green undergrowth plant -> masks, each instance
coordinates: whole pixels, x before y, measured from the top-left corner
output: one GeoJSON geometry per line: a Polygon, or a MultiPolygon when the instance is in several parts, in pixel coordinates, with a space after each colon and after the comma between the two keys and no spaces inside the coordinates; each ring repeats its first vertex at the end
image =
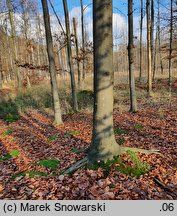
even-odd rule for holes
{"type": "Polygon", "coordinates": [[[57,168],[60,163],[61,162],[55,159],[47,159],[45,160],[41,160],[34,164],[35,165],[43,166],[44,167],[48,169],[51,169],[52,171],[56,171],[57,168]]]}
{"type": "Polygon", "coordinates": [[[21,172],[16,174],[11,177],[12,180],[14,180],[18,177],[26,176],[30,178],[40,177],[44,177],[50,175],[48,173],[36,171],[37,170],[33,170],[31,171],[21,172]]]}
{"type": "Polygon", "coordinates": [[[0,158],[0,161],[6,161],[12,158],[12,157],[16,157],[21,153],[17,150],[15,150],[11,151],[11,152],[7,154],[3,157],[0,158]]]}
{"type": "Polygon", "coordinates": [[[76,131],[70,131],[72,132],[68,132],[64,134],[65,137],[73,135],[80,135],[80,132],[76,131]]]}
{"type": "Polygon", "coordinates": [[[119,128],[115,128],[114,131],[115,136],[116,135],[120,135],[128,133],[127,132],[127,130],[119,128]]]}
{"type": "Polygon", "coordinates": [[[135,124],[133,127],[135,128],[133,129],[143,129],[143,125],[139,124],[135,124]]]}
{"type": "Polygon", "coordinates": [[[111,170],[111,167],[115,167],[115,171],[119,171],[130,176],[134,176],[137,178],[146,173],[150,170],[150,168],[149,164],[141,162],[135,152],[128,150],[127,153],[130,158],[132,165],[127,165],[129,164],[124,163],[120,157],[116,156],[111,160],[107,160],[106,162],[100,161],[101,162],[96,162],[93,164],[89,164],[86,166],[88,169],[97,170],[100,166],[102,169],[105,177],[108,176],[111,170]]]}
{"type": "Polygon", "coordinates": [[[12,134],[13,130],[12,128],[9,128],[0,135],[5,136],[7,136],[11,134],[12,134]]]}
{"type": "Polygon", "coordinates": [[[51,136],[48,138],[48,142],[52,142],[58,139],[58,136],[51,136]]]}

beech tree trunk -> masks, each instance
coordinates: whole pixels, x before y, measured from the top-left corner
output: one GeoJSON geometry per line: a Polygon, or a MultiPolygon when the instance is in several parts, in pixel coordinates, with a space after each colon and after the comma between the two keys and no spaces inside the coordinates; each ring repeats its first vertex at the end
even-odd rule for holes
{"type": "Polygon", "coordinates": [[[148,90],[147,88],[148,92],[148,95],[151,96],[152,94],[152,62],[151,47],[151,25],[150,10],[150,0],[146,0],[146,7],[147,23],[147,51],[148,67],[148,90]]]}
{"type": "Polygon", "coordinates": [[[41,0],[43,9],[43,13],[45,29],[46,37],[47,51],[49,63],[49,69],[51,81],[51,85],[53,98],[54,108],[54,114],[55,122],[57,125],[62,124],[62,118],[61,113],[60,102],[58,92],[57,80],[56,76],[56,72],[54,56],[53,45],[52,37],[50,24],[50,20],[48,7],[47,0],[41,0]]]}
{"type": "Polygon", "coordinates": [[[143,23],[143,0],[141,0],[141,12],[140,27],[140,66],[139,79],[140,83],[142,79],[142,62],[143,58],[142,51],[142,37],[143,23]]]}
{"type": "Polygon", "coordinates": [[[173,35],[173,0],[171,0],[170,3],[170,39],[169,48],[170,46],[169,51],[169,85],[171,89],[172,81],[172,72],[171,68],[172,56],[172,43],[173,37],[172,39],[173,35]]]}
{"type": "Polygon", "coordinates": [[[151,0],[151,63],[152,65],[151,67],[153,70],[154,66],[154,0],[151,0]]]}
{"type": "Polygon", "coordinates": [[[11,43],[13,59],[13,66],[15,74],[17,80],[17,84],[18,90],[20,90],[22,86],[21,78],[19,70],[15,63],[16,63],[17,59],[17,53],[16,40],[15,27],[13,17],[12,9],[11,0],[7,0],[8,8],[8,13],[10,22],[11,30],[11,43]]]}
{"type": "Polygon", "coordinates": [[[102,160],[106,161],[107,160],[113,158],[114,155],[118,155],[120,151],[120,148],[115,139],[113,127],[113,82],[114,78],[113,67],[113,48],[112,25],[112,0],[97,0],[93,2],[93,31],[94,53],[94,103],[93,124],[93,128],[92,141],[91,146],[88,153],[88,158],[90,162],[102,160]]]}
{"type": "Polygon", "coordinates": [[[85,77],[85,38],[84,23],[84,13],[83,4],[83,0],[80,0],[81,10],[81,22],[82,36],[82,44],[83,58],[82,73],[82,78],[84,81],[85,77]]]}
{"type": "Polygon", "coordinates": [[[64,11],[65,17],[66,34],[67,40],[67,47],[68,63],[70,72],[71,82],[72,95],[73,105],[73,110],[77,112],[78,111],[78,107],[76,91],[75,79],[74,72],[73,64],[72,59],[71,41],[70,27],[69,18],[68,8],[67,4],[67,0],[63,0],[64,11]]]}
{"type": "Polygon", "coordinates": [[[163,63],[161,53],[160,46],[161,48],[161,43],[160,28],[160,0],[158,0],[158,11],[157,20],[158,18],[157,24],[158,38],[158,42],[159,56],[160,60],[161,74],[163,74],[163,63]]]}
{"type": "Polygon", "coordinates": [[[135,87],[134,69],[133,65],[134,63],[134,52],[133,33],[133,0],[129,0],[128,3],[128,51],[129,69],[129,77],[130,95],[130,111],[132,112],[136,112],[137,110],[136,92],[135,87]]]}

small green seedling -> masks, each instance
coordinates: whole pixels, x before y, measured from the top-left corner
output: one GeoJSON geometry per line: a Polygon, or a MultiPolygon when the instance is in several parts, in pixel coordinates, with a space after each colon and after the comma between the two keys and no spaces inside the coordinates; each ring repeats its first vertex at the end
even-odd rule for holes
{"type": "Polygon", "coordinates": [[[136,129],[143,129],[143,125],[139,124],[135,124],[134,127],[136,129]]]}
{"type": "Polygon", "coordinates": [[[80,135],[80,132],[76,131],[72,131],[64,134],[65,137],[73,135],[80,135]]]}
{"type": "Polygon", "coordinates": [[[119,138],[121,139],[117,139],[119,140],[117,141],[119,145],[123,145],[125,143],[125,139],[123,138],[119,138]]]}
{"type": "Polygon", "coordinates": [[[58,139],[58,136],[52,136],[48,138],[48,142],[52,142],[58,139]]]}
{"type": "Polygon", "coordinates": [[[8,128],[7,130],[2,133],[2,136],[6,136],[10,135],[13,131],[13,129],[12,128],[8,128]]]}
{"type": "Polygon", "coordinates": [[[128,132],[124,129],[119,128],[115,128],[114,131],[115,135],[119,135],[126,134],[128,132]]]}
{"type": "Polygon", "coordinates": [[[11,159],[13,157],[17,157],[19,155],[19,151],[17,150],[13,150],[13,151],[5,155],[4,157],[0,158],[0,161],[5,161],[11,159]]]}

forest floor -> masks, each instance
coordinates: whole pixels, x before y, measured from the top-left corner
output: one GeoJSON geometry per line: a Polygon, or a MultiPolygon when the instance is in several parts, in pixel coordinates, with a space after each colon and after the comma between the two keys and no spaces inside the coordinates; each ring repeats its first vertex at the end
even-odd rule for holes
{"type": "MultiPolygon", "coordinates": [[[[152,103],[150,99],[148,100],[144,98],[139,99],[139,111],[133,114],[126,111],[121,111],[117,108],[114,109],[114,123],[116,139],[119,144],[124,146],[148,149],[156,149],[160,151],[160,154],[149,154],[137,153],[140,163],[146,163],[151,168],[139,177],[119,171],[117,168],[119,164],[115,162],[109,165],[109,171],[105,172],[104,167],[98,167],[94,169],[84,167],[69,175],[63,173],[64,170],[85,156],[83,150],[89,147],[91,141],[92,129],[92,114],[87,113],[69,114],[63,116],[64,125],[56,126],[52,124],[53,117],[44,112],[35,110],[30,112],[21,114],[21,118],[14,122],[8,122],[1,119],[0,122],[0,199],[26,199],[30,200],[43,199],[49,200],[58,199],[116,199],[120,200],[133,199],[146,199],[150,200],[167,199],[177,199],[177,98],[172,96],[169,103],[163,101],[156,103],[152,103]]],[[[132,162],[131,156],[127,154],[122,154],[121,159],[122,163],[129,167],[135,165],[136,160],[132,162]]]]}

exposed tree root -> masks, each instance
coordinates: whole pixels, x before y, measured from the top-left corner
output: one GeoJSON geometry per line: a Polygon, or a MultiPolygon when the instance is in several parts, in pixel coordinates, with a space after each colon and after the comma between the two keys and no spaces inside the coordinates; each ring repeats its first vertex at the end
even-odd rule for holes
{"type": "Polygon", "coordinates": [[[177,193],[172,190],[172,189],[168,187],[159,180],[160,179],[154,178],[154,182],[159,185],[162,189],[168,193],[169,195],[177,197],[177,193]]]}
{"type": "MultiPolygon", "coordinates": [[[[126,147],[120,147],[120,154],[126,153],[126,151],[130,150],[134,152],[139,152],[147,154],[160,154],[159,150],[151,149],[153,150],[148,150],[136,148],[126,147]]],[[[87,155],[86,157],[77,162],[69,168],[64,171],[64,174],[69,174],[74,172],[78,169],[86,165],[86,163],[87,165],[89,161],[87,155]]]]}
{"type": "Polygon", "coordinates": [[[153,149],[149,150],[137,148],[125,147],[121,147],[120,150],[120,154],[124,153],[129,150],[135,152],[139,152],[147,154],[162,154],[158,151],[160,150],[158,150],[153,149]]]}

